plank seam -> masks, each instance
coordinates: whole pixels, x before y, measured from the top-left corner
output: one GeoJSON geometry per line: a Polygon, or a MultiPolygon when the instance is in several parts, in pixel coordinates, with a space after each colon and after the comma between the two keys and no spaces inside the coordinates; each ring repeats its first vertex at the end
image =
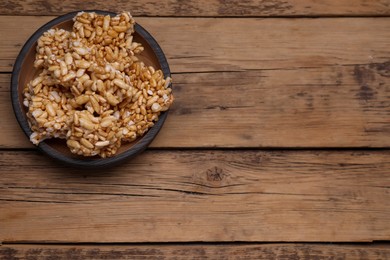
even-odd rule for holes
{"type": "MultiPolygon", "coordinates": [[[[327,19],[340,18],[383,18],[390,17],[390,13],[388,14],[372,14],[350,15],[347,14],[343,15],[342,14],[336,15],[279,15],[275,16],[259,15],[252,15],[254,16],[249,15],[245,16],[235,15],[228,15],[218,16],[214,15],[206,16],[208,15],[189,16],[191,15],[183,16],[172,16],[170,15],[163,16],[152,15],[154,16],[145,15],[133,16],[135,19],[140,18],[164,18],[169,19],[192,18],[231,18],[236,19],[234,18],[249,19],[257,18],[264,19],[291,19],[314,18],[314,19],[321,18],[327,19]]],[[[49,14],[36,15],[26,14],[18,14],[14,15],[5,13],[0,13],[0,16],[11,16],[15,17],[19,16],[24,17],[28,16],[47,17],[59,16],[69,12],[65,12],[57,15],[49,14]]]]}
{"type": "Polygon", "coordinates": [[[228,241],[220,242],[200,241],[178,242],[113,242],[115,243],[107,242],[49,242],[51,241],[44,242],[14,241],[0,242],[0,246],[15,245],[30,245],[43,246],[47,245],[56,246],[78,246],[76,245],[85,246],[130,246],[134,245],[137,246],[141,245],[150,246],[163,246],[167,245],[186,246],[191,245],[195,246],[199,246],[206,245],[204,246],[221,245],[233,245],[237,246],[254,245],[278,245],[276,244],[284,245],[293,244],[300,245],[298,244],[307,245],[307,244],[314,245],[327,245],[350,246],[354,246],[358,245],[365,246],[375,246],[373,245],[382,246],[390,246],[390,240],[376,240],[372,242],[315,242],[311,241],[305,242],[306,241],[288,242],[274,242],[266,241],[268,242],[254,241],[228,241]]]}

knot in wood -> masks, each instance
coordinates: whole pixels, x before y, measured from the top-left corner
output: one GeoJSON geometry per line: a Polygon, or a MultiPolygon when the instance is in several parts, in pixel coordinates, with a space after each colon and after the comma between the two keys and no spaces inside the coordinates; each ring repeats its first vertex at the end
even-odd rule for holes
{"type": "Polygon", "coordinates": [[[226,175],[223,170],[223,169],[216,166],[212,168],[211,168],[206,171],[207,179],[207,181],[218,182],[222,181],[226,176],[226,175]]]}

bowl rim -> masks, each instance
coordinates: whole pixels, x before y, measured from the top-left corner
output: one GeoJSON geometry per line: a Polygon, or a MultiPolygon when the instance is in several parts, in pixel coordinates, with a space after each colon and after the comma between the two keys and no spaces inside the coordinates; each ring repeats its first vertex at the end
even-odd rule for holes
{"type": "MultiPolygon", "coordinates": [[[[133,157],[144,151],[154,139],[160,130],[166,119],[169,110],[161,113],[156,123],[148,130],[146,134],[139,139],[131,148],[111,157],[105,158],[96,158],[92,159],[87,157],[83,158],[72,158],[67,156],[53,148],[44,141],[40,142],[38,146],[39,150],[56,160],[70,166],[81,168],[92,168],[113,166],[133,157]]],[[[14,113],[19,124],[25,134],[29,140],[32,132],[26,118],[23,116],[24,112],[23,104],[19,100],[18,88],[20,71],[26,55],[30,49],[44,32],[50,29],[59,23],[72,19],[80,12],[94,12],[100,14],[114,16],[118,13],[99,10],[79,10],[62,15],[48,22],[42,26],[32,34],[23,46],[17,57],[12,71],[11,82],[11,99],[14,113]]],[[[150,33],[137,23],[134,26],[135,31],[149,44],[161,67],[164,77],[171,77],[169,65],[165,56],[160,46],[150,33]]],[[[172,82],[168,87],[172,88],[172,82]]]]}

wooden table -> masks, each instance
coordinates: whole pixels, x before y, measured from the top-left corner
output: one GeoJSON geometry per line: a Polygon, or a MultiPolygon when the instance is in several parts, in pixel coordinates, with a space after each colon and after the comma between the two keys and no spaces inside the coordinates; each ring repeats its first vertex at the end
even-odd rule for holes
{"type": "Polygon", "coordinates": [[[258,259],[327,258],[390,259],[390,85],[390,0],[350,0],[222,1],[213,0],[159,1],[144,0],[111,2],[104,0],[77,2],[65,0],[29,1],[1,0],[0,5],[0,226],[0,259],[29,258],[71,259],[90,258],[102,259],[125,258],[225,258],[258,259]],[[165,52],[173,72],[175,103],[161,132],[146,152],[118,167],[94,172],[64,167],[44,156],[24,136],[14,117],[10,100],[10,80],[13,63],[24,42],[39,27],[56,16],[79,9],[130,10],[138,22],[156,38],[165,52]]]}

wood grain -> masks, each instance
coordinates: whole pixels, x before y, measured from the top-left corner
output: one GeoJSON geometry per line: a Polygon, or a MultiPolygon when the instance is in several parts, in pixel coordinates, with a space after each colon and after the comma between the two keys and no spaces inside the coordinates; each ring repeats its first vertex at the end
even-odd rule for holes
{"type": "Polygon", "coordinates": [[[39,1],[1,0],[0,5],[0,136],[0,259],[154,259],[158,258],[199,259],[390,259],[389,242],[351,243],[356,242],[390,241],[390,148],[390,115],[390,0],[252,0],[240,1],[236,0],[88,1],[55,0],[39,1]],[[165,126],[148,151],[119,167],[91,172],[65,167],[50,160],[35,149],[21,131],[14,118],[10,101],[9,84],[12,67],[18,53],[27,39],[36,29],[55,17],[74,10],[103,8],[110,11],[130,10],[138,22],[154,36],[166,54],[173,73],[175,101],[165,126]]]}
{"type": "Polygon", "coordinates": [[[0,152],[0,242],[131,242],[250,241],[369,241],[390,239],[390,171],[390,151],[207,151],[162,151],[146,152],[125,165],[109,170],[96,171],[90,174],[84,170],[77,170],[59,166],[38,153],[31,151],[0,152]]]}
{"type": "MultiPolygon", "coordinates": [[[[161,46],[168,59],[172,72],[176,73],[189,72],[234,71],[264,69],[286,69],[307,68],[324,66],[381,63],[389,62],[390,58],[389,40],[390,36],[390,18],[344,18],[322,19],[289,19],[221,18],[217,19],[207,18],[140,18],[136,20],[151,33],[161,46]]],[[[38,27],[55,17],[28,17],[0,16],[0,35],[7,35],[0,43],[0,71],[11,71],[13,62],[25,41],[38,27]]]]}
{"type": "MultiPolygon", "coordinates": [[[[327,66],[315,68],[282,69],[268,70],[252,70],[236,72],[192,73],[174,74],[175,103],[164,126],[152,144],[152,147],[279,147],[390,147],[390,62],[379,64],[339,66],[327,66]]],[[[33,147],[24,135],[16,121],[10,102],[9,85],[10,76],[3,73],[0,77],[0,116],[7,124],[0,125],[0,148],[29,148],[33,147]]]]}
{"type": "Polygon", "coordinates": [[[388,244],[358,244],[354,245],[332,244],[237,244],[221,244],[216,245],[204,244],[198,244],[180,245],[176,244],[158,245],[42,245],[6,245],[0,246],[0,258],[9,259],[119,259],[340,259],[386,259],[390,258],[390,248],[388,244]]]}
{"type": "Polygon", "coordinates": [[[198,1],[194,0],[185,1],[173,0],[153,1],[149,0],[109,1],[100,0],[90,1],[78,1],[62,0],[40,1],[4,0],[0,2],[0,14],[13,15],[58,15],[77,10],[83,10],[102,9],[117,12],[124,10],[130,10],[133,15],[140,16],[244,16],[248,17],[253,16],[292,16],[365,16],[390,15],[390,1],[386,0],[376,1],[364,0],[354,0],[353,4],[347,0],[327,0],[323,1],[307,0],[251,0],[247,1],[231,0],[202,0],[198,1]]]}

